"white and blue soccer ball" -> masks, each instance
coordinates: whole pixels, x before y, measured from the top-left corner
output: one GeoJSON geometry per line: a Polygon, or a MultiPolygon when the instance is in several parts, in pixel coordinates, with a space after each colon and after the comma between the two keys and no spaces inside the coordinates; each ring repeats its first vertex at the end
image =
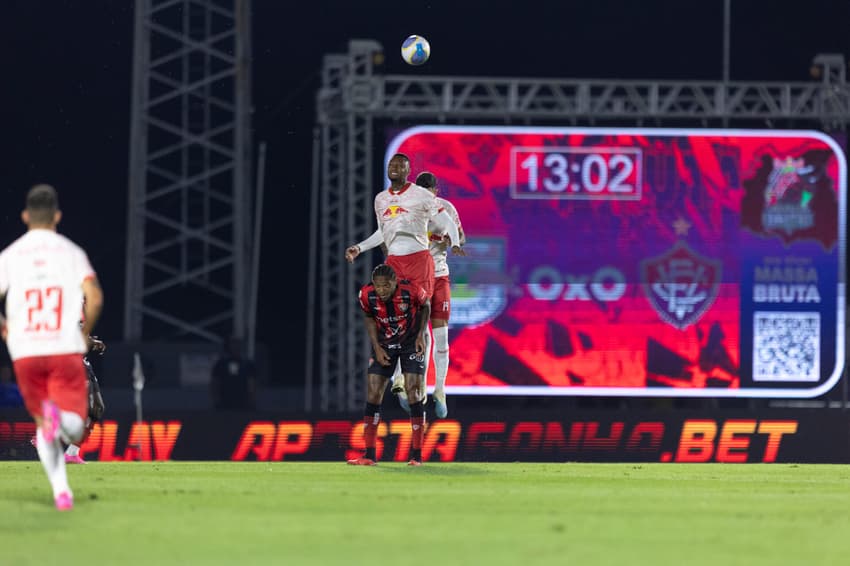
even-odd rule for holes
{"type": "Polygon", "coordinates": [[[410,35],[403,43],[401,49],[402,58],[410,65],[418,66],[423,64],[430,58],[430,44],[424,37],[416,35],[410,35]]]}

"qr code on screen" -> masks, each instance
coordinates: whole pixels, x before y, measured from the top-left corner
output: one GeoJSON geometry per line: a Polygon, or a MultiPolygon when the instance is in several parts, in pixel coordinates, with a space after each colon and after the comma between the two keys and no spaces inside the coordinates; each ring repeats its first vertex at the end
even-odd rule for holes
{"type": "Polygon", "coordinates": [[[810,382],[818,381],[820,377],[820,314],[816,312],[754,312],[754,358],[753,381],[810,382]]]}

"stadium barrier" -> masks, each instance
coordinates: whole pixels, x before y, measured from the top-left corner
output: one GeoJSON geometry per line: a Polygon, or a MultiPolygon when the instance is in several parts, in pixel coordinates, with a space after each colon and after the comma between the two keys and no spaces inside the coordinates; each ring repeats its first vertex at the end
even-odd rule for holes
{"type": "MultiPolygon", "coordinates": [[[[850,463],[850,413],[836,410],[798,410],[730,411],[571,411],[567,414],[525,413],[496,417],[491,414],[465,414],[461,419],[438,420],[429,424],[422,455],[426,461],[452,461],[719,462],[850,463]]],[[[138,423],[130,413],[113,415],[96,426],[81,450],[87,460],[113,461],[218,460],[249,461],[340,461],[361,454],[362,417],[351,415],[322,418],[264,413],[225,413],[173,412],[152,415],[138,423]]],[[[0,459],[35,459],[37,454],[29,443],[35,425],[20,411],[0,412],[0,459]]],[[[379,426],[378,458],[385,461],[407,461],[412,433],[408,419],[391,416],[379,426]]]]}

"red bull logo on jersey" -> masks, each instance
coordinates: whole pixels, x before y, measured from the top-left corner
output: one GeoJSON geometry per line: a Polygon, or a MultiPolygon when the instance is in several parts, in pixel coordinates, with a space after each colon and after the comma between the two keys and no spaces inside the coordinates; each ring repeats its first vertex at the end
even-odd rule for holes
{"type": "Polygon", "coordinates": [[[394,205],[390,205],[384,211],[382,216],[385,218],[394,218],[402,214],[410,212],[402,206],[394,205]]]}

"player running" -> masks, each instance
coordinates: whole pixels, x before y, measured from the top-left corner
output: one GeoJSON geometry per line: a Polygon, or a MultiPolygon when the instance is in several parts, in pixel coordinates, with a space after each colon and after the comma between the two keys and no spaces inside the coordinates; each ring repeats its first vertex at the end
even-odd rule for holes
{"type": "Polygon", "coordinates": [[[412,446],[408,466],[420,466],[422,459],[421,450],[424,436],[425,420],[424,400],[425,396],[425,338],[430,312],[430,304],[424,289],[407,280],[398,280],[394,269],[386,264],[380,264],[372,271],[372,282],[362,287],[359,293],[359,303],[364,315],[364,322],[374,354],[367,371],[367,392],[364,416],[364,455],[348,461],[349,465],[376,465],[376,436],[381,414],[380,410],[388,379],[392,376],[396,364],[400,363],[404,374],[405,386],[410,406],[410,418],[412,429],[412,446]]]}
{"type": "Polygon", "coordinates": [[[36,422],[37,451],[52,488],[56,509],[69,510],[73,508],[73,495],[68,483],[62,443],[79,442],[84,432],[84,419],[87,412],[87,378],[82,355],[89,350],[88,339],[102,309],[103,295],[87,256],[81,248],[56,231],[61,215],[55,189],[47,185],[37,185],[28,192],[21,217],[28,231],[0,253],[0,296],[5,296],[7,345],[25,406],[36,422]],[[80,307],[84,300],[85,321],[81,330],[78,324],[80,307]]]}

